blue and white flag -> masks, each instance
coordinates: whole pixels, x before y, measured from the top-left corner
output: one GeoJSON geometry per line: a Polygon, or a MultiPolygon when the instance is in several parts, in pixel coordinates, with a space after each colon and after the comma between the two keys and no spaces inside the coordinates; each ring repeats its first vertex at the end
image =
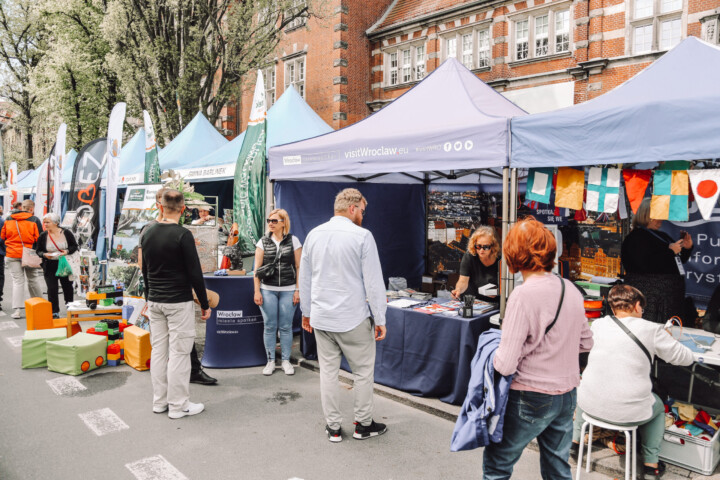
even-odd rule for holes
{"type": "Polygon", "coordinates": [[[527,200],[534,201],[545,204],[550,204],[550,197],[552,189],[552,184],[554,172],[554,168],[530,168],[528,175],[526,197],[527,200]]]}
{"type": "Polygon", "coordinates": [[[586,198],[585,204],[588,211],[608,213],[614,213],[618,211],[618,207],[620,180],[620,169],[612,168],[604,168],[594,167],[589,169],[586,198]]]}

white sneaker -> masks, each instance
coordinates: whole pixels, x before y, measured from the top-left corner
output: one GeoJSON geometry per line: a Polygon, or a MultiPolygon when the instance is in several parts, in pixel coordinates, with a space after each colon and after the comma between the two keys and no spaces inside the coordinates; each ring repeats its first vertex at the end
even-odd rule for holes
{"type": "Polygon", "coordinates": [[[272,375],[276,367],[275,361],[271,361],[266,364],[262,371],[262,374],[266,376],[272,375]]]}
{"type": "Polygon", "coordinates": [[[188,407],[184,410],[177,412],[171,412],[167,415],[172,419],[177,419],[198,414],[204,411],[204,404],[200,403],[195,403],[189,402],[188,407]]]}
{"type": "Polygon", "coordinates": [[[283,360],[281,365],[283,370],[286,375],[292,375],[295,373],[294,368],[291,363],[287,360],[283,360]]]}
{"type": "Polygon", "coordinates": [[[21,314],[20,309],[15,309],[12,315],[10,316],[14,319],[19,319],[21,318],[21,314]]]}

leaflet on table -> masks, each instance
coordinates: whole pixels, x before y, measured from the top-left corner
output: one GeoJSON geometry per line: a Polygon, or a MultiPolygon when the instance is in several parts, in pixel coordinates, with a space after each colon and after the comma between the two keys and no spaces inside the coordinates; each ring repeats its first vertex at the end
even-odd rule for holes
{"type": "Polygon", "coordinates": [[[434,314],[446,312],[453,310],[453,308],[445,306],[438,304],[431,304],[425,306],[413,309],[415,311],[422,313],[430,314],[434,314]]]}
{"type": "Polygon", "coordinates": [[[423,302],[416,300],[405,298],[401,298],[388,302],[388,306],[399,308],[405,308],[423,303],[423,302]]]}

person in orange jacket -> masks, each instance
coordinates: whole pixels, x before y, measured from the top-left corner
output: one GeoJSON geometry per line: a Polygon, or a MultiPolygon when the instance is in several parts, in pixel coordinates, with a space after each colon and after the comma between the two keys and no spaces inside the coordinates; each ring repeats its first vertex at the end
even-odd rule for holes
{"type": "Polygon", "coordinates": [[[28,289],[31,297],[42,297],[42,272],[40,268],[22,267],[22,259],[23,247],[32,248],[39,236],[37,225],[31,220],[32,214],[21,210],[22,202],[18,202],[13,205],[12,213],[6,220],[0,232],[0,237],[5,241],[6,253],[6,259],[13,282],[12,306],[14,310],[12,318],[21,318],[21,310],[24,306],[25,296],[25,281],[27,276],[28,289]]]}

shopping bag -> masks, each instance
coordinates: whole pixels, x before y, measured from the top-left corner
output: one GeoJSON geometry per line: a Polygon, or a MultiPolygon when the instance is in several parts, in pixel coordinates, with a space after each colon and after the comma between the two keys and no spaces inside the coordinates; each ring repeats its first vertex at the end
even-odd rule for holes
{"type": "Polygon", "coordinates": [[[60,256],[58,262],[58,267],[56,273],[56,277],[69,277],[72,273],[72,269],[68,261],[65,256],[60,256]]]}
{"type": "Polygon", "coordinates": [[[37,254],[35,250],[27,247],[23,247],[22,255],[21,260],[21,264],[23,267],[36,268],[40,268],[42,260],[37,254]]]}

